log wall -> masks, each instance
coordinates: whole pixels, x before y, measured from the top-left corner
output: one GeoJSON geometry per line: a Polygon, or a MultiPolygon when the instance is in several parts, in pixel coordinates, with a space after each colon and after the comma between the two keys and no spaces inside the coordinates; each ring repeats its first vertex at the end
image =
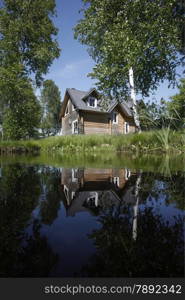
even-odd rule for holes
{"type": "Polygon", "coordinates": [[[110,134],[110,132],[109,119],[108,114],[93,113],[83,112],[84,129],[84,134],[110,134]]]}

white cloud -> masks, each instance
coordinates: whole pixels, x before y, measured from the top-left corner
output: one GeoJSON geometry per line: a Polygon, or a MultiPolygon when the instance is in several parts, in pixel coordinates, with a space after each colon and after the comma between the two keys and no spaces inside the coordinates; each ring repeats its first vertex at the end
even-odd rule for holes
{"type": "Polygon", "coordinates": [[[65,64],[63,68],[61,68],[59,76],[62,78],[69,79],[75,78],[82,74],[87,73],[87,68],[88,68],[90,72],[91,59],[82,59],[84,60],[77,61],[70,63],[65,64]]]}

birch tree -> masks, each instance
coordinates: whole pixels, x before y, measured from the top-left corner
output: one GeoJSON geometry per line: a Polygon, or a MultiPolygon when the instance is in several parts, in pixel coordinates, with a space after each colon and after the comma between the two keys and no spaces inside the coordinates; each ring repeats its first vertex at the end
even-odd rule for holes
{"type": "Polygon", "coordinates": [[[41,85],[43,75],[47,73],[54,59],[59,57],[60,51],[57,41],[54,39],[58,31],[53,22],[52,17],[55,16],[55,0],[0,0],[0,95],[4,95],[0,99],[0,108],[4,107],[8,108],[8,113],[4,116],[4,109],[0,111],[2,112],[8,138],[15,138],[20,139],[26,136],[30,137],[34,134],[34,130],[30,133],[30,129],[35,127],[35,120],[38,121],[38,109],[33,108],[39,107],[32,90],[32,85],[33,79],[37,86],[41,85]],[[25,130],[28,119],[30,124],[29,130],[25,130]],[[36,114],[33,116],[29,113],[31,112],[36,114]],[[17,113],[15,113],[15,106],[17,109],[17,113]]]}
{"type": "Polygon", "coordinates": [[[97,87],[101,90],[108,92],[117,97],[128,95],[132,97],[134,117],[136,123],[139,128],[139,120],[136,108],[136,99],[135,94],[140,93],[144,96],[148,96],[150,92],[158,87],[159,83],[168,80],[170,85],[175,85],[177,72],[177,67],[182,64],[184,47],[184,1],[172,0],[135,0],[131,1],[125,0],[83,0],[85,6],[82,10],[83,16],[74,29],[75,37],[83,44],[89,46],[89,53],[96,63],[90,76],[97,79],[97,87]]]}

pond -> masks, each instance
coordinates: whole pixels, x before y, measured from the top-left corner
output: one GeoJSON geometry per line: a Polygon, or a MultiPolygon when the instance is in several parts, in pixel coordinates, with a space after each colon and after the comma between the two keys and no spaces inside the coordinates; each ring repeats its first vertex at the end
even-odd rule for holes
{"type": "Polygon", "coordinates": [[[0,277],[184,277],[184,210],[185,188],[185,156],[172,157],[168,156],[133,156],[104,153],[105,154],[68,155],[28,157],[20,156],[0,156],[0,277]]]}

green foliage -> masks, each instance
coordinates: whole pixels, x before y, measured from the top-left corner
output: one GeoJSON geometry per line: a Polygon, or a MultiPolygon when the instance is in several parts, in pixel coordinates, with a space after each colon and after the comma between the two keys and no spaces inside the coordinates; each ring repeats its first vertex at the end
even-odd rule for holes
{"type": "Polygon", "coordinates": [[[90,76],[98,80],[97,84],[99,88],[105,91],[110,91],[114,94],[128,94],[129,86],[129,80],[128,76],[129,70],[132,66],[134,73],[134,79],[137,92],[147,95],[151,90],[156,89],[160,81],[167,80],[171,83],[175,83],[176,73],[176,67],[182,63],[181,58],[178,53],[182,49],[184,24],[184,4],[174,0],[162,0],[150,1],[142,0],[138,1],[116,0],[112,1],[108,0],[82,0],[86,5],[83,10],[84,16],[75,27],[75,38],[78,38],[81,43],[89,46],[89,53],[97,63],[90,76]]]}
{"type": "Polygon", "coordinates": [[[171,122],[172,121],[166,106],[166,102],[162,99],[161,100],[158,104],[154,101],[149,101],[145,103],[143,100],[139,100],[138,103],[138,111],[140,119],[141,125],[141,129],[144,130],[154,130],[164,128],[166,128],[171,122]]]}
{"type": "Polygon", "coordinates": [[[22,139],[26,139],[37,136],[38,129],[40,122],[41,112],[40,105],[35,95],[34,95],[32,87],[30,83],[25,81],[23,86],[21,90],[17,93],[16,98],[17,103],[15,102],[13,106],[13,102],[6,108],[4,116],[3,128],[4,132],[4,138],[9,140],[11,139],[15,140],[22,139]]]}
{"type": "Polygon", "coordinates": [[[175,122],[173,122],[176,128],[180,128],[185,127],[185,79],[181,79],[181,82],[179,86],[179,93],[171,97],[171,99],[167,104],[167,108],[169,112],[169,114],[173,117],[174,121],[175,122]]]}
{"type": "Polygon", "coordinates": [[[59,89],[52,80],[45,80],[43,84],[43,88],[41,94],[42,113],[41,128],[44,136],[54,135],[60,130],[61,126],[59,120],[59,115],[61,107],[61,97],[59,89]]]}
{"type": "Polygon", "coordinates": [[[134,154],[149,153],[185,153],[185,132],[181,131],[173,131],[168,129],[156,130],[147,132],[143,132],[139,134],[133,134],[113,136],[105,135],[79,135],[50,137],[29,142],[27,141],[4,141],[0,143],[0,152],[12,152],[16,152],[16,147],[18,151],[22,148],[26,151],[35,151],[40,149],[41,152],[46,153],[65,156],[69,153],[75,155],[85,155],[95,157],[93,156],[107,154],[105,159],[109,160],[108,153],[112,156],[113,153],[121,153],[127,152],[127,156],[130,153],[134,154]]]}
{"type": "Polygon", "coordinates": [[[107,151],[111,152],[112,151],[142,152],[148,153],[151,152],[184,152],[185,148],[184,133],[178,132],[174,132],[168,129],[151,131],[149,132],[143,132],[139,134],[133,134],[113,136],[105,135],[78,135],[54,137],[39,140],[38,144],[41,149],[48,152],[59,151],[64,154],[69,152],[76,153],[91,153],[89,152],[95,153],[107,151]]]}
{"type": "MultiPolygon", "coordinates": [[[[1,60],[0,67],[0,78],[3,77],[3,73],[7,73],[6,70],[8,65],[10,73],[14,73],[16,67],[22,67],[22,72],[28,75],[32,72],[34,72],[37,83],[39,83],[43,74],[47,73],[49,67],[54,59],[59,56],[59,50],[57,42],[52,38],[57,34],[57,30],[54,25],[51,18],[55,15],[55,0],[49,0],[26,1],[22,0],[4,0],[0,10],[0,54],[1,60]]],[[[11,81],[11,77],[7,76],[7,81],[11,81]]]]}
{"type": "Polygon", "coordinates": [[[60,51],[57,43],[54,37],[58,33],[51,19],[55,14],[55,0],[49,0],[28,1],[20,0],[5,0],[0,2],[0,111],[0,115],[1,121],[5,130],[5,137],[9,139],[19,139],[23,138],[34,137],[40,116],[40,109],[29,82],[29,78],[32,74],[32,79],[35,75],[35,81],[38,86],[42,82],[42,74],[46,74],[53,60],[59,56],[60,51]]]}

